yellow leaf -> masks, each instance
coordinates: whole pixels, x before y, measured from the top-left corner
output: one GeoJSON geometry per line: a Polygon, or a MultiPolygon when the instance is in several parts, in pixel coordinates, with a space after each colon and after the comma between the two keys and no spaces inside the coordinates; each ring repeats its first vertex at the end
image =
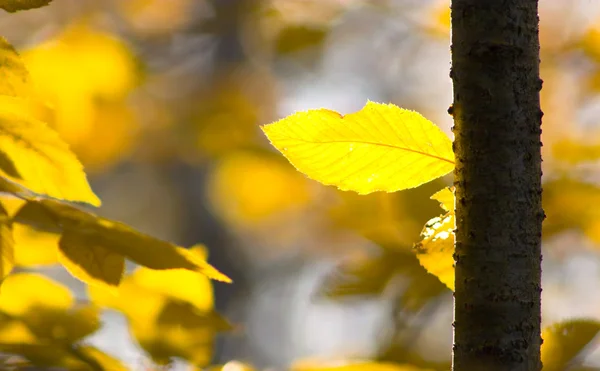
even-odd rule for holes
{"type": "Polygon", "coordinates": [[[91,359],[96,365],[100,366],[100,369],[110,371],[128,371],[128,369],[123,365],[121,361],[92,346],[88,345],[84,345],[77,348],[78,353],[84,356],[83,358],[91,359]]]}
{"type": "Polygon", "coordinates": [[[429,198],[440,202],[440,205],[445,211],[454,213],[455,204],[454,187],[447,187],[437,192],[429,198]]]}
{"type": "Polygon", "coordinates": [[[434,218],[427,222],[421,235],[422,240],[415,245],[415,250],[420,263],[429,273],[439,278],[442,283],[452,290],[454,290],[454,282],[455,278],[454,267],[454,235],[453,231],[455,222],[454,214],[449,213],[444,216],[434,218]]]}
{"type": "Polygon", "coordinates": [[[426,371],[426,370],[410,365],[399,364],[386,362],[379,362],[364,360],[350,360],[328,361],[313,359],[307,359],[294,362],[290,367],[290,371],[426,371]]]}
{"type": "Polygon", "coordinates": [[[13,234],[15,242],[15,265],[23,267],[30,267],[34,266],[58,264],[58,246],[60,235],[35,229],[19,223],[13,223],[13,234]]]}
{"type": "Polygon", "coordinates": [[[74,233],[70,230],[66,230],[60,240],[59,247],[59,260],[72,275],[82,281],[92,285],[108,286],[108,288],[114,288],[120,283],[125,269],[125,259],[123,255],[115,252],[100,245],[93,244],[93,241],[89,241],[79,234],[74,233]]]}
{"type": "Polygon", "coordinates": [[[327,185],[334,185],[343,190],[352,190],[362,194],[378,191],[392,192],[404,189],[416,187],[448,173],[454,169],[454,156],[450,139],[436,126],[418,113],[400,108],[394,105],[368,102],[362,110],[345,116],[333,111],[322,109],[296,113],[273,124],[265,125],[262,129],[273,145],[301,172],[313,179],[327,185]]]}
{"type": "Polygon", "coordinates": [[[1,8],[9,12],[15,12],[17,11],[38,8],[48,5],[52,0],[0,0],[0,8],[1,8]]]}
{"type": "Polygon", "coordinates": [[[10,43],[5,39],[0,36],[0,95],[13,96],[13,97],[28,98],[32,92],[32,84],[29,73],[19,55],[10,43]]]}
{"type": "Polygon", "coordinates": [[[5,167],[0,168],[1,175],[35,192],[70,201],[77,201],[86,202],[95,206],[100,206],[100,200],[93,192],[88,183],[82,166],[75,156],[57,134],[44,123],[30,116],[20,99],[0,96],[0,149],[14,165],[14,169],[5,167]]]}
{"type": "Polygon", "coordinates": [[[600,330],[600,323],[594,320],[579,319],[558,323],[544,329],[542,334],[543,342],[541,349],[541,357],[545,371],[558,371],[568,369],[574,366],[571,362],[586,346],[588,343],[594,339],[600,330]]]}
{"type": "Polygon", "coordinates": [[[12,270],[15,264],[14,242],[12,224],[8,213],[1,204],[0,207],[0,281],[2,281],[12,270]]]}
{"type": "Polygon", "coordinates": [[[15,273],[7,277],[0,288],[0,310],[14,316],[25,316],[29,309],[41,307],[51,308],[55,310],[66,310],[72,306],[74,302],[71,292],[65,287],[39,274],[31,273],[15,273]]]}
{"type": "Polygon", "coordinates": [[[52,229],[52,223],[55,228],[60,227],[63,231],[63,238],[67,236],[72,239],[76,238],[80,248],[100,247],[122,255],[135,262],[151,269],[186,269],[202,273],[209,278],[226,282],[232,282],[229,278],[221,273],[196,254],[178,246],[142,233],[122,223],[99,217],[82,209],[55,200],[45,199],[32,199],[22,208],[15,217],[16,222],[52,229]]]}
{"type": "Polygon", "coordinates": [[[267,221],[271,218],[280,218],[283,214],[296,212],[308,204],[311,198],[308,185],[308,181],[291,167],[282,159],[254,153],[237,153],[226,157],[217,163],[209,178],[207,187],[208,199],[216,213],[228,222],[234,225],[255,224],[267,221]]]}
{"type": "Polygon", "coordinates": [[[455,204],[453,188],[447,187],[435,193],[431,198],[438,201],[443,209],[447,211],[446,214],[432,219],[427,222],[421,234],[421,241],[415,245],[415,251],[420,264],[431,274],[435,276],[450,289],[454,291],[454,282],[455,278],[454,267],[454,240],[455,217],[454,204],[455,204]]]}

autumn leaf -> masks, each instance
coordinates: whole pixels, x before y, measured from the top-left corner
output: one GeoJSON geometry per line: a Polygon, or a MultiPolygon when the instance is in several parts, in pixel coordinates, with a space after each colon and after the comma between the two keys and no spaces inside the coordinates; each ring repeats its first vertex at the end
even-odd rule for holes
{"type": "Polygon", "coordinates": [[[383,104],[369,102],[360,111],[344,116],[334,111],[322,109],[296,113],[279,121],[262,127],[263,131],[274,146],[301,172],[313,179],[327,185],[334,185],[343,190],[351,190],[363,194],[379,191],[391,192],[416,187],[448,173],[454,169],[454,156],[450,139],[436,126],[418,113],[400,108],[391,104],[383,104]]]}
{"type": "Polygon", "coordinates": [[[1,175],[35,192],[63,200],[86,202],[95,206],[100,206],[100,201],[90,188],[81,164],[75,156],[57,134],[44,123],[36,119],[27,113],[25,102],[18,98],[13,98],[6,96],[0,96],[0,145],[1,151],[11,162],[14,167],[5,167],[0,168],[1,175]]]}
{"type": "Polygon", "coordinates": [[[24,98],[30,97],[32,92],[32,84],[30,75],[21,58],[12,45],[5,39],[0,36],[0,95],[24,98]]]}
{"type": "Polygon", "coordinates": [[[555,324],[544,329],[542,334],[543,342],[541,349],[541,354],[544,370],[555,371],[570,369],[577,364],[575,359],[584,349],[588,343],[594,339],[600,330],[600,324],[597,320],[578,319],[576,320],[571,320],[555,324]]]}
{"type": "Polygon", "coordinates": [[[13,12],[38,8],[48,5],[52,0],[0,0],[0,8],[1,8],[9,12],[13,12]]]}
{"type": "Polygon", "coordinates": [[[14,240],[13,236],[12,225],[9,215],[5,208],[0,203],[0,281],[6,277],[12,270],[15,264],[14,240]]]}
{"type": "Polygon", "coordinates": [[[117,272],[122,272],[118,255],[122,256],[151,269],[163,270],[174,269],[185,269],[201,273],[210,278],[226,282],[232,282],[229,278],[218,271],[196,254],[184,248],[142,233],[122,223],[103,218],[79,208],[55,200],[38,198],[29,200],[14,217],[14,221],[46,230],[63,232],[59,243],[61,250],[61,257],[68,260],[67,266],[77,278],[91,284],[97,284],[101,282],[113,287],[118,283],[117,272]],[[101,263],[102,267],[97,266],[101,263]]]}
{"type": "Polygon", "coordinates": [[[421,265],[430,273],[439,278],[442,283],[452,290],[454,290],[454,282],[455,278],[454,267],[454,231],[455,226],[454,197],[453,191],[448,187],[434,194],[431,198],[439,201],[442,208],[448,212],[444,215],[431,219],[426,224],[421,235],[422,240],[415,245],[415,251],[421,265]]]}
{"type": "Polygon", "coordinates": [[[122,254],[115,252],[100,245],[93,244],[93,241],[86,240],[84,236],[74,233],[65,233],[60,240],[58,252],[59,262],[75,277],[86,283],[100,285],[108,285],[109,288],[118,286],[125,270],[125,258],[122,254]]]}
{"type": "Polygon", "coordinates": [[[385,362],[381,362],[362,360],[323,361],[319,360],[306,359],[294,362],[289,369],[292,371],[427,371],[427,370],[406,364],[400,364],[385,362]]]}

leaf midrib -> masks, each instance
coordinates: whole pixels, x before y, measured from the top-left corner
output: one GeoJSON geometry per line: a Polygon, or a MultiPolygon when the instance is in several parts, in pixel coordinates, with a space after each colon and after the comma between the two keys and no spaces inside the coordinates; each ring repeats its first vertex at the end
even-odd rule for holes
{"type": "Polygon", "coordinates": [[[336,140],[322,141],[310,141],[298,138],[289,138],[296,141],[313,144],[318,143],[326,144],[341,143],[346,143],[351,144],[355,143],[360,144],[366,144],[375,146],[379,146],[391,148],[419,154],[429,157],[441,160],[450,164],[455,165],[454,161],[447,158],[416,150],[384,143],[380,143],[365,141],[336,140]]]}

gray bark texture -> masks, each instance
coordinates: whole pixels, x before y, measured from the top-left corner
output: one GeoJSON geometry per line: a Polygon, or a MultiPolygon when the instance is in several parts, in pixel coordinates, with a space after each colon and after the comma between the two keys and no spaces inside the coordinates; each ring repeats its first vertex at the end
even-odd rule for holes
{"type": "Polygon", "coordinates": [[[456,157],[455,179],[456,197],[456,265],[453,364],[453,371],[537,371],[541,369],[540,353],[541,291],[541,228],[544,217],[541,201],[541,112],[539,96],[542,84],[539,71],[538,0],[453,0],[451,5],[452,27],[452,63],[451,76],[454,88],[454,102],[450,112],[454,117],[454,150],[456,157]]]}

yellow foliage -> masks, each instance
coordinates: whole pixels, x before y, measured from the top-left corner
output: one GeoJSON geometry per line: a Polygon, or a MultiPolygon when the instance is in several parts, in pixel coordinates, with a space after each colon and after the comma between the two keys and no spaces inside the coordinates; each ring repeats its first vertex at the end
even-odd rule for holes
{"type": "Polygon", "coordinates": [[[435,125],[416,112],[403,109],[393,105],[368,102],[362,110],[345,116],[333,111],[322,109],[296,113],[272,124],[261,127],[273,145],[301,172],[326,185],[334,185],[343,190],[353,190],[360,194],[382,191],[392,192],[404,189],[416,187],[448,173],[454,169],[454,156],[450,139],[435,125]]]}
{"type": "Polygon", "coordinates": [[[9,12],[14,12],[22,10],[25,10],[37,8],[48,5],[52,0],[0,0],[0,8],[1,8],[9,12]]]}
{"type": "MultiPolygon", "coordinates": [[[[99,305],[121,311],[128,319],[132,332],[139,343],[152,357],[157,363],[166,363],[172,357],[179,357],[201,366],[208,364],[212,353],[212,343],[217,332],[228,329],[229,325],[213,311],[213,295],[211,283],[207,278],[199,274],[183,270],[172,270],[158,271],[141,268],[124,278],[115,295],[107,291],[92,287],[88,288],[91,299],[99,305]]],[[[202,259],[202,248],[198,247],[189,252],[202,259]]]]}
{"type": "Polygon", "coordinates": [[[579,319],[558,323],[544,329],[542,333],[543,343],[541,349],[541,358],[545,371],[561,371],[575,366],[571,361],[584,349],[587,344],[594,339],[600,330],[600,323],[594,320],[579,319]]]}
{"type": "Polygon", "coordinates": [[[426,370],[407,364],[401,364],[363,360],[349,360],[331,361],[327,362],[320,360],[307,359],[294,362],[290,367],[290,371],[426,371],[426,370]]]}
{"type": "Polygon", "coordinates": [[[12,229],[12,224],[8,212],[0,204],[0,281],[6,277],[12,270],[15,264],[14,241],[12,229]]]}
{"type": "Polygon", "coordinates": [[[67,266],[76,277],[92,284],[102,283],[111,286],[118,284],[117,271],[122,272],[120,261],[115,255],[119,255],[151,269],[174,269],[181,268],[201,273],[213,279],[229,282],[231,280],[195,254],[183,248],[139,232],[122,223],[99,217],[82,209],[50,199],[30,199],[19,211],[15,217],[15,221],[52,231],[57,230],[63,232],[59,244],[62,259],[68,259],[67,266]],[[98,262],[102,262],[102,267],[98,267],[98,262]]]}
{"type": "Polygon", "coordinates": [[[46,194],[53,197],[66,200],[86,202],[96,206],[100,206],[100,200],[92,191],[87,181],[82,165],[57,134],[44,123],[29,115],[22,100],[6,96],[0,96],[0,148],[8,161],[0,169],[0,174],[38,193],[46,194]]]}
{"type": "Polygon", "coordinates": [[[450,188],[446,188],[434,194],[431,198],[440,202],[442,208],[448,212],[446,214],[429,220],[425,226],[421,235],[422,240],[415,245],[415,251],[421,265],[430,273],[439,278],[442,283],[452,290],[454,290],[455,273],[454,272],[454,232],[455,225],[454,196],[453,192],[450,188]]]}
{"type": "Polygon", "coordinates": [[[5,39],[0,36],[0,82],[0,95],[5,95],[14,97],[27,98],[31,97],[33,93],[33,87],[29,73],[18,54],[11,44],[5,39]]]}
{"type": "Polygon", "coordinates": [[[37,230],[26,225],[15,223],[13,225],[13,235],[15,242],[15,266],[27,267],[56,264],[58,263],[58,246],[60,235],[55,233],[48,232],[37,230]]]}
{"type": "Polygon", "coordinates": [[[82,159],[85,164],[91,166],[104,166],[117,159],[129,150],[137,127],[124,99],[134,86],[136,81],[135,65],[131,54],[123,43],[112,36],[92,30],[84,25],[79,24],[69,28],[56,38],[23,53],[23,57],[42,98],[54,107],[54,113],[38,112],[38,116],[44,116],[82,159]]]}
{"type": "Polygon", "coordinates": [[[242,153],[233,154],[224,158],[217,163],[210,176],[207,187],[208,199],[214,210],[228,222],[235,225],[257,223],[284,213],[296,210],[307,205],[311,198],[307,181],[290,166],[270,156],[254,153],[242,153]]]}

